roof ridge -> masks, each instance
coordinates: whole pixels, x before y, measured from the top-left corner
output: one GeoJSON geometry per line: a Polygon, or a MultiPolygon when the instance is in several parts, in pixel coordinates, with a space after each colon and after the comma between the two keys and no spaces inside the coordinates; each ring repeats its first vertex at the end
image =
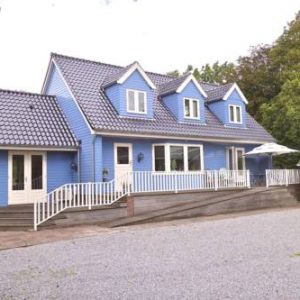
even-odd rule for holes
{"type": "Polygon", "coordinates": [[[21,91],[16,90],[4,89],[0,88],[0,93],[8,93],[12,94],[29,95],[38,96],[46,98],[51,98],[55,99],[57,97],[54,95],[50,95],[38,93],[33,92],[21,91]]]}
{"type": "Polygon", "coordinates": [[[60,57],[64,58],[77,60],[79,61],[88,62],[93,64],[104,65],[117,68],[123,68],[127,66],[125,66],[115,65],[107,63],[97,61],[89,59],[76,57],[74,56],[65,55],[52,52],[51,53],[51,57],[60,57]]]}
{"type": "MultiPolygon", "coordinates": [[[[51,57],[60,57],[68,59],[72,59],[84,62],[86,62],[99,65],[104,65],[116,68],[125,68],[130,65],[137,62],[138,61],[135,61],[132,63],[125,66],[116,65],[93,60],[82,58],[66,55],[51,52],[51,57]]],[[[178,78],[170,75],[169,75],[156,72],[148,71],[144,71],[148,74],[157,75],[165,77],[172,79],[178,78]]]]}
{"type": "Polygon", "coordinates": [[[222,84],[216,85],[216,87],[206,92],[212,92],[220,88],[222,88],[228,85],[232,85],[235,83],[225,83],[227,84],[222,84]]]}

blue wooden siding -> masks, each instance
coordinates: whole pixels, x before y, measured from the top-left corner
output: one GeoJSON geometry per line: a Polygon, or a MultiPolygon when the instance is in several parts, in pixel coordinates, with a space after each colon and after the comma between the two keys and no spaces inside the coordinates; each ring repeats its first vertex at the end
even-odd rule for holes
{"type": "MultiPolygon", "coordinates": [[[[93,138],[90,130],[88,126],[69,91],[60,75],[55,66],[53,66],[52,72],[50,75],[47,86],[46,93],[52,95],[56,95],[58,102],[64,113],[70,126],[74,133],[76,137],[76,139],[81,141],[80,158],[80,163],[81,181],[86,182],[93,181],[93,171],[92,173],[93,165],[93,138]]],[[[76,163],[77,161],[76,157],[75,159],[76,163]]]]}
{"type": "MultiPolygon", "coordinates": [[[[133,156],[132,158],[134,171],[153,171],[152,160],[152,145],[161,143],[203,145],[204,167],[205,170],[217,170],[227,167],[226,154],[226,149],[232,146],[245,149],[246,152],[251,150],[258,145],[243,145],[201,142],[191,141],[167,140],[161,140],[154,139],[150,140],[138,139],[112,138],[104,137],[102,145],[103,155],[103,168],[106,168],[109,172],[108,180],[114,179],[114,143],[128,143],[132,144],[133,150],[133,156]],[[137,158],[139,153],[144,153],[144,159],[139,163],[137,158]]],[[[256,159],[250,158],[246,158],[246,168],[249,169],[252,174],[264,174],[265,170],[268,166],[268,157],[261,157],[256,159]]]]}
{"type": "Polygon", "coordinates": [[[74,182],[74,177],[76,177],[75,172],[71,169],[71,165],[74,160],[75,154],[70,152],[47,152],[47,192],[50,192],[56,188],[64,184],[74,182]]]}
{"type": "Polygon", "coordinates": [[[102,137],[100,136],[96,136],[95,139],[95,177],[95,181],[97,182],[102,181],[103,162],[102,157],[103,150],[102,141],[102,137]]]}
{"type": "Polygon", "coordinates": [[[201,124],[205,123],[205,111],[204,98],[202,94],[201,94],[193,82],[189,82],[186,86],[181,93],[174,93],[170,95],[165,96],[162,101],[169,110],[176,118],[179,122],[192,123],[198,124],[201,123],[201,124]],[[188,98],[199,99],[199,112],[198,110],[199,119],[189,119],[184,117],[184,98],[188,98]]]}
{"type": "Polygon", "coordinates": [[[208,143],[204,143],[203,145],[204,159],[204,168],[207,170],[218,170],[222,168],[226,168],[226,145],[222,144],[208,143]]]}
{"type": "Polygon", "coordinates": [[[177,93],[173,93],[173,94],[168,95],[164,97],[163,98],[162,100],[164,104],[170,112],[174,115],[177,120],[179,120],[179,99],[178,101],[179,96],[177,93]]]}
{"type": "Polygon", "coordinates": [[[8,203],[8,151],[0,150],[0,206],[6,206],[8,203]]]}
{"type": "Polygon", "coordinates": [[[111,102],[117,111],[121,116],[137,117],[142,118],[153,118],[153,108],[154,92],[152,89],[143,78],[138,71],[134,71],[129,78],[122,84],[116,84],[106,89],[106,93],[111,102]],[[127,112],[127,89],[140,90],[146,92],[147,102],[147,114],[139,114],[131,113],[127,112]]]}
{"type": "Polygon", "coordinates": [[[234,90],[226,101],[222,100],[216,101],[209,104],[209,108],[218,118],[224,125],[234,127],[240,127],[245,128],[246,126],[246,106],[245,104],[236,90],[234,90]],[[231,105],[237,105],[241,106],[242,110],[242,124],[231,123],[229,120],[229,106],[231,105]]]}

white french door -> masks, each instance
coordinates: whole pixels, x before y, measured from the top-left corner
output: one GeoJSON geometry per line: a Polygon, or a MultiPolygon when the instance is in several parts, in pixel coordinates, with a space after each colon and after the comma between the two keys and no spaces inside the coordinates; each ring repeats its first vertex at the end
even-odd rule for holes
{"type": "Polygon", "coordinates": [[[128,174],[128,172],[132,172],[133,169],[132,164],[132,144],[116,143],[114,145],[115,168],[115,175],[116,189],[118,190],[122,190],[124,182],[124,179],[127,179],[126,174],[128,174]]]}
{"type": "Polygon", "coordinates": [[[9,204],[22,204],[33,203],[35,198],[41,198],[45,195],[47,190],[46,183],[46,154],[42,152],[10,151],[8,159],[9,172],[8,183],[9,200],[9,204]]]}

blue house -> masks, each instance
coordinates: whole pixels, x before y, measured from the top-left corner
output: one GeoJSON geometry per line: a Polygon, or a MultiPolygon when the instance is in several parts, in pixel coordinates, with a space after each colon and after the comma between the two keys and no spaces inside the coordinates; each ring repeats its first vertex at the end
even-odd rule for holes
{"type": "Polygon", "coordinates": [[[273,137],[247,113],[247,100],[236,83],[221,85],[198,82],[192,74],[188,73],[178,78],[145,71],[138,62],[122,67],[52,53],[41,95],[6,91],[0,91],[0,147],[0,205],[33,202],[34,197],[39,197],[66,183],[87,182],[108,182],[131,172],[154,172],[158,174],[174,172],[198,172],[204,170],[249,170],[253,174],[263,174],[268,165],[268,158],[245,158],[244,153],[264,143],[274,141],[273,137]]]}

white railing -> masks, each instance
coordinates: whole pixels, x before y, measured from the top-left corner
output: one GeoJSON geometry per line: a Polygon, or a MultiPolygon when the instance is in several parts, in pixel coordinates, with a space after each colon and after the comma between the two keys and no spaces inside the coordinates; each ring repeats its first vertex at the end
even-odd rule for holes
{"type": "Polygon", "coordinates": [[[250,188],[250,175],[249,170],[228,170],[212,171],[189,172],[159,172],[143,171],[131,172],[109,182],[77,183],[64,185],[47,194],[46,197],[35,201],[34,206],[34,229],[37,230],[37,226],[43,223],[68,208],[87,207],[90,209],[94,206],[105,205],[110,205],[117,201],[121,198],[132,193],[161,192],[174,192],[192,190],[211,190],[241,188],[250,188]]]}
{"type": "Polygon", "coordinates": [[[126,180],[122,180],[122,186],[119,179],[117,186],[115,180],[108,182],[84,183],[66,184],[58,188],[47,194],[45,198],[40,199],[34,202],[34,229],[37,230],[37,226],[41,224],[68,208],[85,207],[92,208],[92,206],[105,205],[110,205],[117,201],[121,198],[128,194],[129,187],[126,180]]]}
{"type": "Polygon", "coordinates": [[[249,170],[230,170],[214,171],[207,170],[208,171],[174,172],[159,172],[143,171],[131,172],[131,179],[132,183],[131,188],[131,193],[160,192],[168,192],[172,191],[174,192],[192,190],[213,190],[233,188],[250,188],[250,175],[249,170]]]}
{"type": "Polygon", "coordinates": [[[269,169],[271,170],[266,170],[266,185],[267,187],[274,186],[283,186],[283,185],[287,186],[293,184],[300,184],[300,169],[269,169]]]}

